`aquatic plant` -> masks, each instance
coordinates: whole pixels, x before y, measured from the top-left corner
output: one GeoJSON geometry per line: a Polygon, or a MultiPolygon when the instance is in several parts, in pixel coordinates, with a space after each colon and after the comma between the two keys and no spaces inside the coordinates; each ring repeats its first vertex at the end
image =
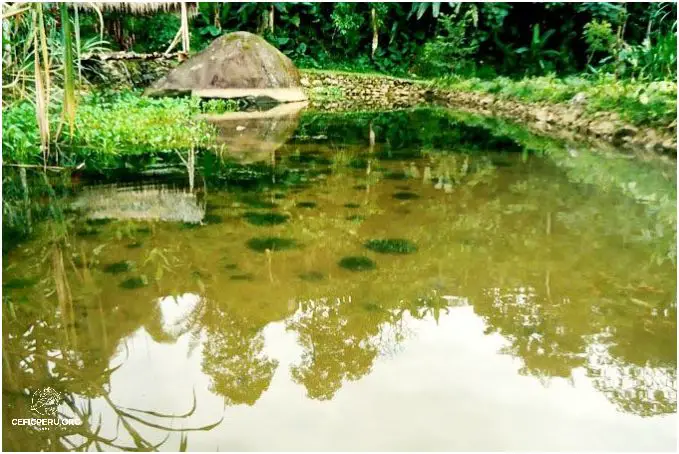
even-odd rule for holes
{"type": "Polygon", "coordinates": [[[293,239],[276,237],[256,237],[247,241],[247,247],[258,252],[265,252],[267,249],[273,251],[282,251],[297,248],[298,246],[297,242],[293,239]]]}
{"type": "Polygon", "coordinates": [[[243,218],[249,223],[253,225],[260,226],[269,226],[281,224],[286,222],[290,216],[274,212],[267,212],[263,213],[257,212],[247,212],[243,214],[243,218]]]}
{"type": "Polygon", "coordinates": [[[374,239],[367,241],[364,245],[366,248],[379,253],[388,254],[408,254],[416,252],[418,248],[415,244],[408,240],[397,238],[395,239],[374,239]]]}
{"type": "Polygon", "coordinates": [[[103,269],[104,272],[114,274],[118,274],[123,273],[129,271],[133,268],[133,263],[129,261],[124,260],[122,261],[116,262],[105,265],[103,269]]]}
{"type": "Polygon", "coordinates": [[[419,197],[420,196],[415,193],[406,191],[400,191],[393,194],[392,197],[399,200],[409,200],[418,199],[419,197]]]}
{"type": "Polygon", "coordinates": [[[376,268],[376,263],[367,257],[363,256],[348,256],[343,258],[339,262],[339,266],[348,270],[353,271],[365,271],[372,270],[376,268]]]}
{"type": "Polygon", "coordinates": [[[143,275],[141,276],[137,276],[129,278],[121,282],[119,286],[126,289],[135,289],[145,287],[148,283],[148,279],[143,275]]]}

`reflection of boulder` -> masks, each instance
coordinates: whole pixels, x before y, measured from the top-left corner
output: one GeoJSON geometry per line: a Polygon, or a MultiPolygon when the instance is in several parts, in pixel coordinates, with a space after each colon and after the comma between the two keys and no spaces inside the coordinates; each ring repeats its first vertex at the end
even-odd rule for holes
{"type": "Polygon", "coordinates": [[[200,205],[196,195],[183,189],[171,188],[165,185],[123,186],[114,184],[89,187],[84,190],[72,204],[72,208],[86,211],[86,217],[90,219],[128,219],[151,220],[197,223],[201,222],[205,214],[205,207],[200,205]]]}
{"type": "Polygon", "coordinates": [[[217,143],[225,145],[227,154],[248,162],[270,161],[273,152],[285,144],[295,131],[298,125],[301,110],[305,107],[307,103],[293,103],[289,104],[282,104],[268,111],[248,112],[236,112],[219,115],[207,115],[202,117],[217,127],[218,131],[217,143]]]}
{"type": "Polygon", "coordinates": [[[206,49],[187,60],[151,86],[145,93],[151,96],[157,96],[192,93],[197,96],[215,98],[241,98],[249,96],[271,98],[280,102],[305,101],[306,97],[300,86],[300,75],[292,61],[261,37],[247,32],[235,32],[223,36],[217,39],[206,49]]]}

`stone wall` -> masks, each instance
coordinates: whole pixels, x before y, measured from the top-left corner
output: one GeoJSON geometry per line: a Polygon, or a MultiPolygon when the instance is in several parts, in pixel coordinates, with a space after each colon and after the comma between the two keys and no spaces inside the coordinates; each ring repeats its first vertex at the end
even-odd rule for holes
{"type": "Polygon", "coordinates": [[[83,66],[84,75],[89,82],[95,85],[118,89],[129,88],[145,88],[153,82],[166,74],[180,62],[175,58],[141,58],[111,59],[92,58],[84,61],[83,66]]]}
{"type": "Polygon", "coordinates": [[[425,103],[432,100],[433,92],[425,84],[415,81],[382,76],[318,71],[302,71],[301,83],[309,99],[310,106],[322,110],[328,110],[385,109],[409,107],[425,103]]]}

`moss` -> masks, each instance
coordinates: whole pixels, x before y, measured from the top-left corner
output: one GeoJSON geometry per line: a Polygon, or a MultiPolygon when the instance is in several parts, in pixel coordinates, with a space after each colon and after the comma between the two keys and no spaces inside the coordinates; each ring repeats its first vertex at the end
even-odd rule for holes
{"type": "Polygon", "coordinates": [[[248,248],[258,252],[264,252],[268,249],[272,251],[282,251],[297,248],[298,246],[295,240],[287,238],[273,237],[256,237],[247,241],[248,248]]]}
{"type": "Polygon", "coordinates": [[[379,253],[388,254],[408,254],[416,252],[418,248],[415,244],[405,239],[400,239],[374,239],[367,241],[364,245],[366,248],[379,253]]]}
{"type": "Polygon", "coordinates": [[[376,268],[376,263],[367,257],[363,256],[349,256],[342,258],[339,262],[339,266],[348,270],[353,271],[365,271],[372,270],[376,268]]]}
{"type": "Polygon", "coordinates": [[[145,276],[136,276],[127,279],[120,283],[120,287],[127,289],[136,289],[144,287],[149,284],[145,276]]]}
{"type": "Polygon", "coordinates": [[[314,208],[318,205],[314,202],[306,201],[302,202],[300,202],[296,203],[296,207],[301,208],[314,208]]]}
{"type": "Polygon", "coordinates": [[[401,191],[393,194],[392,197],[399,200],[409,200],[418,199],[419,197],[420,196],[415,193],[406,191],[401,191]]]}
{"type": "Polygon", "coordinates": [[[343,205],[345,206],[343,207],[353,209],[361,207],[360,206],[360,205],[356,203],[347,203],[343,205]]]}
{"type": "Polygon", "coordinates": [[[105,265],[103,269],[104,272],[114,274],[118,274],[130,271],[133,266],[132,262],[128,261],[120,261],[105,265]]]}
{"type": "Polygon", "coordinates": [[[320,281],[325,279],[325,277],[322,273],[315,271],[310,271],[312,272],[303,273],[299,275],[300,279],[304,280],[305,281],[315,282],[320,281]]]}
{"type": "Polygon", "coordinates": [[[230,280],[249,281],[253,281],[255,276],[251,273],[246,273],[244,274],[239,274],[230,276],[230,280]]]}
{"type": "Polygon", "coordinates": [[[282,214],[274,212],[258,213],[260,212],[247,212],[242,216],[247,222],[253,225],[260,226],[268,226],[282,224],[288,221],[289,216],[282,214]]]}
{"type": "Polygon", "coordinates": [[[14,278],[2,283],[3,289],[22,289],[31,287],[35,285],[38,281],[38,280],[34,278],[14,278]]]}

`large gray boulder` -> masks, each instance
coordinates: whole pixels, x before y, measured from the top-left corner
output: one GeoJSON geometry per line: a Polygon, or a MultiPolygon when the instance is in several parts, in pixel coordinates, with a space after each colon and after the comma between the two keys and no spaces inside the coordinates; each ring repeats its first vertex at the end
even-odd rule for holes
{"type": "Polygon", "coordinates": [[[185,61],[156,82],[146,90],[145,94],[151,96],[162,96],[186,94],[211,98],[241,98],[245,97],[270,98],[280,102],[305,101],[306,97],[301,88],[299,72],[290,59],[261,37],[247,32],[234,32],[217,38],[209,47],[185,61]]]}

